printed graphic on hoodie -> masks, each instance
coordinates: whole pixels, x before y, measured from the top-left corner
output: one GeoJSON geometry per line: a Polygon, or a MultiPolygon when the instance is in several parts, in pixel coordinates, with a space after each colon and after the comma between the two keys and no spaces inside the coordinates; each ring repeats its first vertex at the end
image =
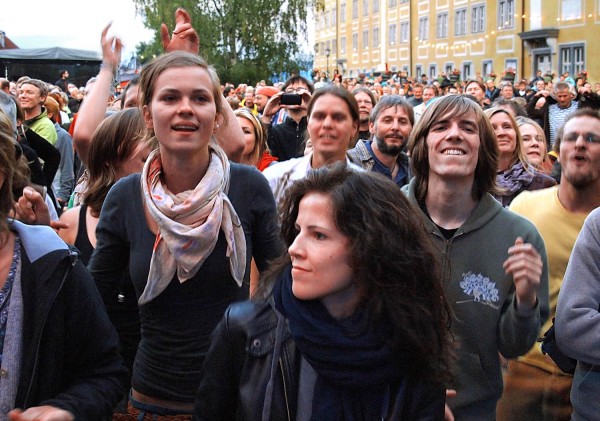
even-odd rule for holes
{"type": "Polygon", "coordinates": [[[471,272],[461,274],[463,278],[460,283],[460,287],[467,296],[472,297],[472,300],[467,300],[458,302],[456,303],[472,302],[478,302],[484,305],[487,305],[495,309],[499,309],[499,305],[492,304],[499,302],[499,292],[496,287],[496,283],[491,281],[489,278],[481,274],[475,274],[471,272]]]}

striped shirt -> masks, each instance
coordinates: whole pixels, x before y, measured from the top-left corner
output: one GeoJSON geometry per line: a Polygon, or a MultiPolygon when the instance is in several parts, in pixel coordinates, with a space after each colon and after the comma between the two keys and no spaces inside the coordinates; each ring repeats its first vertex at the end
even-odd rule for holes
{"type": "Polygon", "coordinates": [[[550,141],[551,147],[553,147],[557,132],[562,127],[567,116],[578,109],[578,102],[573,100],[568,108],[560,108],[557,104],[553,104],[549,106],[549,115],[550,141]]]}

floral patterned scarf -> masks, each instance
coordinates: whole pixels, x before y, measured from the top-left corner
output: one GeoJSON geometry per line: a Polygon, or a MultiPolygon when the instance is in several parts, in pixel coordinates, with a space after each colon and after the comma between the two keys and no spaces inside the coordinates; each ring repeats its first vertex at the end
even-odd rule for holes
{"type": "Polygon", "coordinates": [[[158,148],[149,156],[144,166],[141,179],[145,202],[150,214],[158,226],[158,230],[152,256],[147,284],[139,300],[139,304],[145,304],[154,299],[166,289],[176,272],[181,284],[193,277],[213,250],[221,229],[225,235],[231,274],[240,287],[246,270],[246,246],[244,232],[239,218],[226,193],[229,187],[230,168],[228,160],[223,150],[216,145],[210,145],[210,162],[206,173],[195,189],[173,194],[161,183],[162,164],[158,148]]]}

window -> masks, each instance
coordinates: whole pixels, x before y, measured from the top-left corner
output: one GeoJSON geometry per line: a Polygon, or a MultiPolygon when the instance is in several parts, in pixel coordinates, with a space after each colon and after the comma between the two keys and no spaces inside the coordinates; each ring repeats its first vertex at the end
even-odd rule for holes
{"type": "Polygon", "coordinates": [[[336,15],[337,11],[335,8],[331,10],[331,24],[334,28],[337,24],[337,17],[336,15]]]}
{"type": "Polygon", "coordinates": [[[363,6],[362,10],[362,14],[363,16],[367,16],[369,13],[369,1],[371,0],[362,0],[362,6],[363,6]]]}
{"type": "Polygon", "coordinates": [[[581,19],[582,15],[582,4],[581,0],[562,0],[561,15],[561,19],[564,21],[568,20],[581,19]]]}
{"type": "Polygon", "coordinates": [[[569,72],[572,77],[580,72],[585,69],[585,48],[583,44],[577,44],[579,45],[561,46],[560,49],[560,60],[559,67],[561,70],[561,74],[565,72],[569,72]]]}
{"type": "Polygon", "coordinates": [[[455,35],[466,35],[466,9],[460,9],[455,12],[455,35]]]}
{"type": "Polygon", "coordinates": [[[498,5],[498,27],[505,29],[510,28],[514,28],[515,0],[499,0],[498,5]]]}
{"type": "Polygon", "coordinates": [[[417,65],[416,68],[416,76],[419,77],[423,74],[422,67],[421,65],[417,65]]]}
{"type": "Polygon", "coordinates": [[[358,33],[353,33],[352,36],[352,47],[353,51],[357,51],[358,49],[358,33]]]}
{"type": "Polygon", "coordinates": [[[345,54],[346,52],[346,37],[344,36],[340,38],[340,52],[341,54],[345,54]]]}
{"type": "Polygon", "coordinates": [[[372,9],[373,13],[378,13],[380,8],[380,0],[373,0],[372,9]]]}
{"type": "Polygon", "coordinates": [[[489,75],[493,70],[493,62],[490,60],[484,60],[482,63],[482,74],[485,76],[489,75]]]}
{"type": "Polygon", "coordinates": [[[430,65],[429,70],[429,80],[433,80],[436,79],[437,75],[437,66],[435,65],[430,65]]]}
{"type": "Polygon", "coordinates": [[[420,19],[419,17],[418,39],[421,40],[427,40],[428,38],[428,34],[429,30],[428,25],[429,27],[429,22],[428,17],[421,17],[420,19]]]}
{"type": "Polygon", "coordinates": [[[362,41],[362,48],[364,49],[368,48],[369,42],[369,31],[367,30],[363,30],[362,41]]]}
{"type": "Polygon", "coordinates": [[[357,19],[358,17],[358,0],[352,0],[352,19],[357,19]]]}
{"type": "Polygon", "coordinates": [[[400,22],[400,42],[403,43],[407,43],[409,38],[409,22],[400,22]]]}
{"type": "Polygon", "coordinates": [[[472,7],[471,11],[472,11],[471,15],[472,23],[472,33],[485,32],[485,5],[477,5],[472,7]]]}
{"type": "Polygon", "coordinates": [[[510,69],[508,68],[518,69],[518,63],[517,59],[512,58],[510,59],[506,59],[504,65],[504,69],[510,69]]]}
{"type": "Polygon", "coordinates": [[[395,24],[390,24],[388,28],[388,44],[391,45],[395,45],[396,41],[396,24],[394,23],[395,24]]]}
{"type": "Polygon", "coordinates": [[[472,73],[473,66],[472,68],[472,63],[463,63],[463,67],[462,72],[463,76],[463,80],[468,80],[472,78],[472,73]]]}
{"type": "Polygon", "coordinates": [[[340,6],[340,21],[341,23],[345,22],[346,14],[346,5],[345,3],[341,3],[340,6]]]}
{"type": "Polygon", "coordinates": [[[397,0],[388,0],[388,5],[390,8],[398,6],[397,5],[397,0]]]}
{"type": "Polygon", "coordinates": [[[448,35],[448,12],[444,13],[438,14],[437,19],[437,28],[436,35],[437,33],[437,38],[446,38],[448,35]]]}
{"type": "Polygon", "coordinates": [[[380,32],[378,27],[374,27],[376,28],[373,28],[373,47],[379,47],[380,43],[380,32]]]}

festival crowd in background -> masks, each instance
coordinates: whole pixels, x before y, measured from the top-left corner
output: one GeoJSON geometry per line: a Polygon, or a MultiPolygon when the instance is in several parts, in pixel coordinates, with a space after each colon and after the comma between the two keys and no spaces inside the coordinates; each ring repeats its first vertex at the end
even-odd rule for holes
{"type": "Polygon", "coordinates": [[[178,8],[173,33],[163,23],[160,32],[165,53],[151,61],[124,88],[113,81],[121,60],[122,40],[108,35],[110,24],[101,35],[103,61],[99,73],[83,87],[74,87],[64,69],[54,83],[23,76],[14,81],[0,81],[0,421],[134,420],[600,420],[600,313],[600,131],[600,82],[588,81],[587,74],[537,75],[517,81],[513,70],[463,81],[457,71],[431,80],[401,72],[349,78],[314,70],[312,80],[293,73],[284,83],[235,84],[221,81],[213,68],[202,59],[198,38],[187,12],[178,8]]]}

